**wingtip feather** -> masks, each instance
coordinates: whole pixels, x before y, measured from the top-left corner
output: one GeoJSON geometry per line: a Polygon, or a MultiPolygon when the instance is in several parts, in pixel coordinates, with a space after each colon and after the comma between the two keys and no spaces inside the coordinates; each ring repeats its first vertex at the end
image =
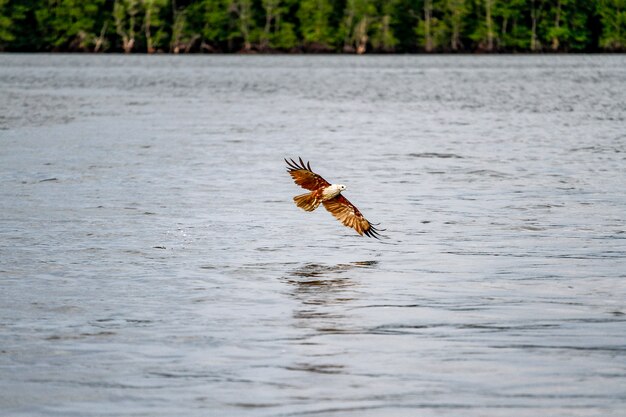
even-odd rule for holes
{"type": "Polygon", "coordinates": [[[288,170],[307,170],[311,172],[313,172],[313,171],[310,165],[310,160],[305,163],[301,157],[298,157],[298,161],[297,161],[292,158],[288,159],[284,157],[284,160],[289,167],[288,170]]]}
{"type": "Polygon", "coordinates": [[[378,229],[375,227],[370,223],[370,227],[368,229],[365,233],[370,237],[372,237],[379,240],[384,236],[379,233],[382,231],[386,231],[386,229],[378,229]]]}
{"type": "Polygon", "coordinates": [[[290,161],[286,159],[285,160],[285,161],[288,165],[290,168],[290,170],[298,170],[300,169],[293,159],[290,159],[290,161]]]}

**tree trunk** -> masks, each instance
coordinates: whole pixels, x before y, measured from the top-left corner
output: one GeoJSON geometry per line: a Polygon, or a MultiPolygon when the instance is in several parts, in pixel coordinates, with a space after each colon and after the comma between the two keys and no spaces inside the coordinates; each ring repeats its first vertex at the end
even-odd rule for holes
{"type": "Polygon", "coordinates": [[[262,49],[264,49],[268,47],[269,43],[270,30],[271,28],[272,14],[271,8],[266,10],[266,18],[263,37],[261,44],[262,49]]]}
{"type": "Polygon", "coordinates": [[[538,11],[535,2],[535,0],[532,1],[531,16],[532,23],[531,30],[531,51],[535,52],[538,48],[537,35],[536,31],[537,25],[538,11]]]}
{"type": "Polygon", "coordinates": [[[432,0],[425,0],[424,5],[424,31],[425,43],[424,47],[426,52],[431,52],[433,49],[433,42],[431,33],[432,17],[432,0]]]}
{"type": "Polygon", "coordinates": [[[200,35],[196,34],[186,43],[184,51],[185,53],[189,53],[194,44],[202,37],[200,35]]]}
{"type": "Polygon", "coordinates": [[[241,28],[244,39],[244,49],[248,51],[252,49],[252,46],[250,41],[249,24],[248,22],[250,10],[246,7],[246,8],[243,13],[241,21],[241,28]]]}
{"type": "Polygon", "coordinates": [[[318,12],[316,15],[316,23],[315,30],[316,38],[314,38],[318,41],[323,38],[322,37],[322,26],[323,28],[322,21],[321,22],[322,16],[320,10],[322,10],[324,6],[321,0],[317,0],[317,6],[318,12]]]}
{"type": "Polygon", "coordinates": [[[150,2],[148,2],[144,5],[145,7],[144,28],[145,32],[147,48],[147,53],[152,54],[154,50],[152,43],[150,28],[151,22],[151,16],[152,8],[150,2]]]}
{"type": "Polygon", "coordinates": [[[251,0],[236,0],[236,9],[238,13],[239,17],[239,24],[244,43],[243,51],[250,51],[252,47],[250,40],[250,30],[251,8],[251,0]]]}
{"type": "Polygon", "coordinates": [[[176,5],[176,0],[171,0],[172,16],[172,22],[173,20],[172,29],[172,38],[170,44],[170,52],[178,54],[180,49],[179,47],[180,37],[180,33],[179,26],[180,22],[178,20],[178,13],[176,5]]]}
{"type": "Polygon", "coordinates": [[[356,45],[356,50],[357,54],[362,54],[366,52],[367,43],[368,39],[367,30],[368,27],[367,16],[364,16],[357,26],[355,35],[356,45]]]}
{"type": "Polygon", "coordinates": [[[555,20],[555,27],[557,30],[552,40],[552,47],[553,51],[557,51],[559,47],[560,43],[558,37],[558,30],[560,27],[561,4],[561,0],[557,0],[557,6],[555,20]]]}
{"type": "Polygon", "coordinates": [[[134,47],[135,39],[135,34],[134,30],[135,26],[135,19],[136,9],[134,8],[135,4],[131,3],[128,9],[116,0],[114,4],[114,14],[113,12],[116,28],[116,32],[122,39],[122,47],[125,53],[130,53],[134,47]],[[128,26],[128,31],[125,30],[125,24],[127,16],[129,21],[128,26]]]}
{"type": "Polygon", "coordinates": [[[492,11],[492,0],[485,0],[486,16],[485,15],[486,20],[487,34],[487,51],[493,51],[493,25],[491,13],[492,11]]]}
{"type": "Polygon", "coordinates": [[[104,42],[104,37],[106,33],[108,22],[105,22],[102,28],[100,35],[96,40],[94,48],[94,52],[99,52],[99,51],[102,46],[104,42]]]}
{"type": "Polygon", "coordinates": [[[123,47],[124,53],[131,53],[134,46],[134,38],[124,37],[123,40],[123,47]]]}
{"type": "Polygon", "coordinates": [[[390,15],[384,15],[382,19],[382,47],[384,51],[391,51],[393,48],[393,43],[391,42],[390,21],[390,15]]]}
{"type": "Polygon", "coordinates": [[[272,25],[273,20],[276,27],[276,18],[275,11],[278,5],[278,0],[264,0],[263,4],[265,11],[266,16],[263,37],[261,44],[262,49],[269,48],[269,42],[272,25]]]}
{"type": "Polygon", "coordinates": [[[347,15],[345,26],[344,51],[352,49],[351,40],[351,36],[353,31],[352,27],[352,23],[354,19],[354,7],[349,0],[350,5],[348,6],[349,8],[348,17],[347,15]]]}
{"type": "Polygon", "coordinates": [[[452,25],[453,30],[451,40],[451,49],[456,52],[460,46],[460,24],[461,20],[460,16],[460,12],[457,7],[453,12],[452,25]]]}

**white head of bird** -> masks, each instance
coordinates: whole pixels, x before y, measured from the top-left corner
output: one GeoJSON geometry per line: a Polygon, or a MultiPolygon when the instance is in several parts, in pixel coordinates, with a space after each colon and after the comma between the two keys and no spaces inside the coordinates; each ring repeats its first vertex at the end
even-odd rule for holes
{"type": "Polygon", "coordinates": [[[331,185],[327,187],[323,190],[323,194],[324,200],[330,199],[333,198],[348,188],[345,185],[341,184],[331,184],[331,185]]]}

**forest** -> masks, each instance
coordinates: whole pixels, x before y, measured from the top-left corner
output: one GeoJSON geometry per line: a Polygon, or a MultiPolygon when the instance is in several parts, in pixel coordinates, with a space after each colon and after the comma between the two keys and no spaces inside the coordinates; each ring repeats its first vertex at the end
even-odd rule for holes
{"type": "Polygon", "coordinates": [[[209,53],[214,52],[265,53],[384,53],[475,52],[488,53],[511,52],[622,52],[626,50],[626,0],[270,0],[0,0],[0,51],[33,52],[209,53]]]}

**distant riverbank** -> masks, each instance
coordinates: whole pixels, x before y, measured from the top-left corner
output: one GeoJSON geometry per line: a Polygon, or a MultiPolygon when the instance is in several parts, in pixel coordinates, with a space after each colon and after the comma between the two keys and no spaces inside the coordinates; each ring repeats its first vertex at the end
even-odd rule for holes
{"type": "Polygon", "coordinates": [[[625,12],[622,0],[561,0],[549,2],[534,0],[393,0],[186,0],[87,0],[78,2],[73,0],[14,2],[0,0],[0,52],[105,52],[150,53],[341,53],[352,54],[377,53],[427,53],[626,52],[625,12]]]}

